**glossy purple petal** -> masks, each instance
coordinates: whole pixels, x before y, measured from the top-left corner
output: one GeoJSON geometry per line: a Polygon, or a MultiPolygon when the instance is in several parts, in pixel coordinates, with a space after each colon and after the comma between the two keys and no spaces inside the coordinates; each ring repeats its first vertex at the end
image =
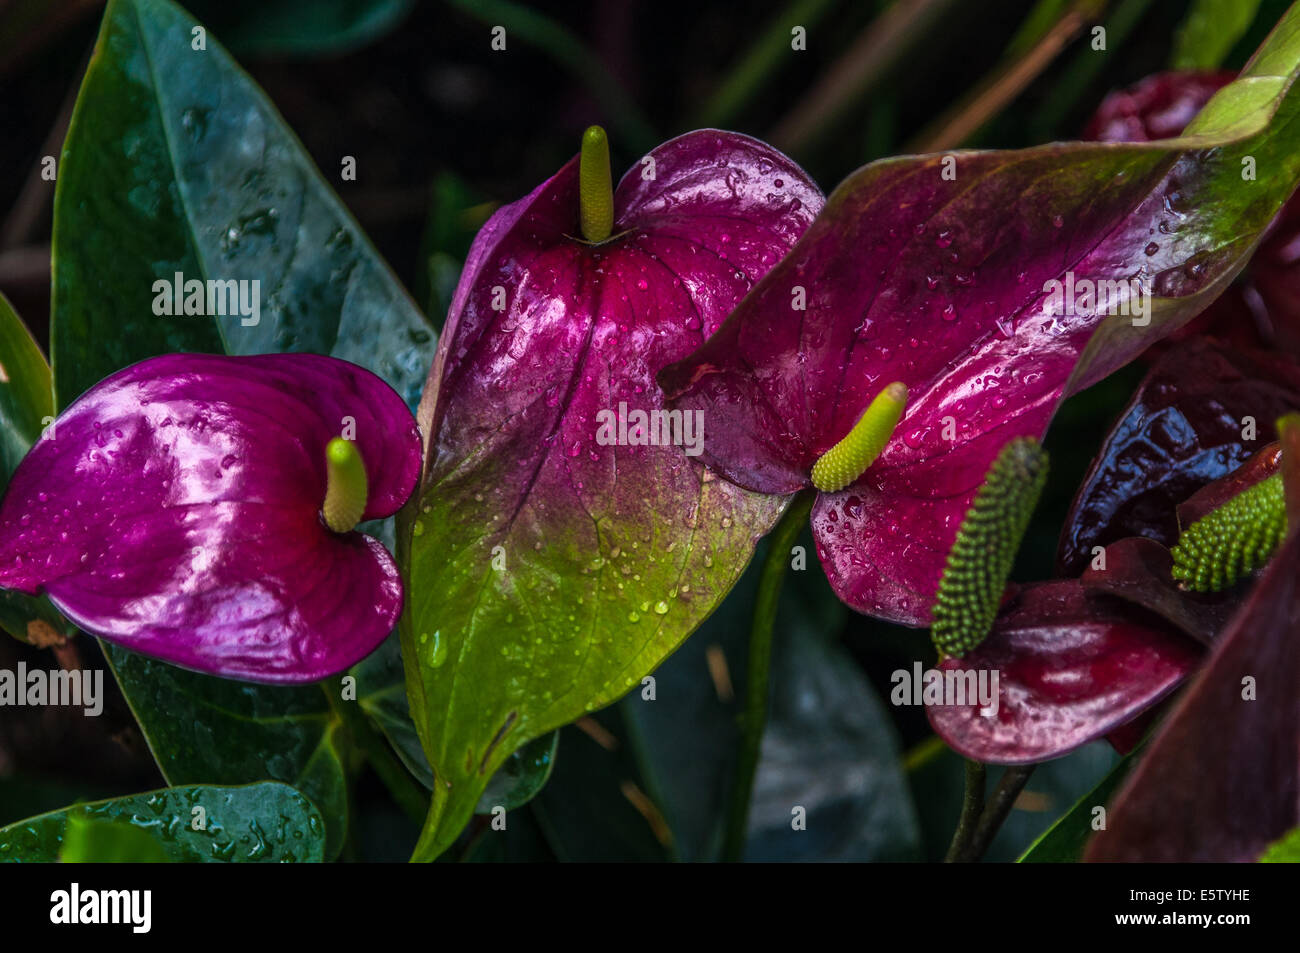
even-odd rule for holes
{"type": "Polygon", "coordinates": [[[1182,343],[1168,350],[1154,366],[1109,435],[1079,489],[1061,533],[1058,560],[1061,575],[1076,575],[1090,563],[1094,546],[1104,546],[1125,537],[1142,535],[1171,547],[1177,541],[1179,526],[1175,508],[1207,483],[1227,476],[1267,443],[1276,439],[1275,420],[1283,412],[1300,406],[1300,366],[1286,356],[1235,350],[1216,342],[1201,339],[1182,343]],[[1243,422],[1248,416],[1255,420],[1255,440],[1245,440],[1243,422]]]}
{"type": "Polygon", "coordinates": [[[1193,593],[1181,589],[1172,577],[1173,558],[1170,550],[1156,541],[1140,537],[1129,537],[1106,546],[1104,568],[1088,568],[1079,579],[1085,589],[1124,600],[1153,613],[1204,645],[1210,645],[1227,624],[1240,601],[1237,591],[1221,593],[1193,593]]]}
{"type": "MultiPolygon", "coordinates": [[[[1102,317],[1096,310],[1064,316],[1048,305],[1047,283],[1068,270],[1095,280],[1144,263],[1173,264],[1144,253],[1174,173],[1148,155],[1101,156],[1096,146],[1058,146],[1017,153],[965,154],[955,183],[943,180],[943,156],[875,162],[846,180],[790,255],[759,284],[714,336],[689,359],[664,370],[659,381],[676,408],[704,410],[713,432],[704,452],[705,463],[745,488],[781,495],[806,486],[813,462],[847,433],[874,395],[892,380],[909,386],[909,404],[895,435],[870,471],[844,492],[821,495],[812,518],[820,556],[837,594],[857,610],[907,624],[923,624],[958,524],[998,450],[1015,435],[1042,435],[1060,399],[1134,357],[1148,343],[1140,335],[1103,341],[1085,370],[1075,367],[1102,317]],[[807,310],[791,309],[803,296],[807,310]]],[[[1216,267],[1204,266],[1177,288],[1156,281],[1157,293],[1186,296],[1216,267]]]]}
{"type": "Polygon", "coordinates": [[[1094,837],[1084,858],[1091,861],[1190,862],[1250,862],[1300,822],[1300,622],[1300,534],[1292,532],[1192,685],[1182,697],[1110,809],[1107,828],[1094,837]],[[1247,678],[1255,689],[1247,693],[1247,678]]]}
{"type": "Polygon", "coordinates": [[[325,494],[325,445],[353,427],[371,484],[365,519],[391,516],[411,494],[419,474],[420,442],[415,423],[400,397],[375,375],[344,361],[305,353],[238,357],[176,354],[146,360],[105,379],[69,406],[21,463],[0,506],[0,585],[32,593],[43,589],[72,622],[120,645],[197,671],[262,682],[312,682],[357,662],[388,636],[400,611],[403,589],[393,560],[377,541],[360,533],[334,534],[318,516],[325,494]]]}
{"type": "Polygon", "coordinates": [[[1171,692],[1200,659],[1201,651],[1192,640],[1118,601],[1092,596],[1076,581],[1059,581],[1027,587],[1002,611],[988,639],[962,659],[948,658],[939,667],[940,672],[999,671],[1000,696],[997,714],[983,714],[978,704],[928,706],[927,713],[934,730],[955,750],[969,758],[992,763],[1030,763],[1060,756],[1125,724],[1171,692]]]}

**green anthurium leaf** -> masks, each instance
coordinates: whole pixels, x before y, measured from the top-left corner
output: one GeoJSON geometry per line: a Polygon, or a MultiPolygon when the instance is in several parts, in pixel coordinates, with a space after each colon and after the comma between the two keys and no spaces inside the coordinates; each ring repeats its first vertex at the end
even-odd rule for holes
{"type": "MultiPolygon", "coordinates": [[[[417,731],[412,721],[405,688],[399,641],[394,635],[373,654],[353,668],[352,673],[356,678],[357,702],[383,733],[410,773],[427,788],[433,788],[433,773],[421,747],[417,731]]],[[[493,807],[500,806],[512,811],[528,802],[547,783],[556,757],[558,733],[552,732],[527,744],[510,756],[488,783],[477,809],[478,813],[490,813],[493,807]]]]}
{"type": "Polygon", "coordinates": [[[166,780],[172,786],[207,782],[242,784],[268,778],[293,786],[311,799],[323,817],[326,855],[336,858],[346,836],[348,819],[347,784],[339,724],[322,690],[316,686],[276,687],[250,684],[196,674],[103,642],[106,653],[166,780]]]}
{"type": "Polygon", "coordinates": [[[58,860],[63,863],[165,863],[171,860],[155,837],[140,828],[124,822],[91,820],[82,815],[71,813],[67,817],[58,860]]]}
{"type": "Polygon", "coordinates": [[[498,807],[511,811],[527,803],[540,792],[550,778],[555,762],[560,732],[554,731],[533,740],[512,753],[491,778],[476,807],[476,813],[488,814],[498,807]]]}
{"type": "Polygon", "coordinates": [[[325,824],[312,802],[291,786],[275,782],[261,782],[242,786],[187,785],[72,806],[43,814],[0,828],[0,861],[53,862],[68,848],[77,853],[80,860],[127,859],[84,855],[107,849],[139,850],[138,838],[129,843],[115,833],[99,831],[98,825],[124,826],[147,836],[167,860],[178,862],[320,862],[325,856],[325,824]],[[79,819],[91,822],[92,828],[72,835],[69,824],[79,819]]]}
{"type": "Polygon", "coordinates": [[[1293,829],[1269,847],[1259,859],[1260,863],[1300,863],[1300,827],[1293,829]]]}
{"type": "Polygon", "coordinates": [[[1018,860],[1023,863],[1071,863],[1081,861],[1088,840],[1104,821],[1105,811],[1116,792],[1131,770],[1142,749],[1138,748],[1118,761],[1110,771],[1093,789],[1083,796],[1063,815],[1034,841],[1018,860]]]}
{"type": "Polygon", "coordinates": [[[252,56],[307,56],[346,53],[377,39],[396,27],[414,7],[416,0],[197,0],[188,5],[236,54],[252,56]]]}
{"type": "Polygon", "coordinates": [[[419,413],[426,440],[426,471],[417,495],[399,517],[399,561],[407,571],[407,605],[400,628],[412,715],[435,775],[434,802],[416,856],[428,860],[450,844],[469,820],[491,775],[520,745],[621,698],[668,655],[715,609],[743,571],[755,543],[777,520],[786,500],[741,490],[698,465],[705,415],[668,417],[653,373],[697,344],[807,227],[823,199],[794,162],[755,140],[717,131],[696,131],[662,144],[648,158],[658,171],[653,179],[626,174],[607,209],[621,230],[600,245],[579,242],[579,164],[574,160],[527,197],[498,210],[478,234],[457,290],[419,413]]]}
{"type": "MultiPolygon", "coordinates": [[[[112,0],[78,100],[61,161],[55,199],[52,339],[55,391],[59,407],[105,376],[131,363],[168,351],[201,351],[238,354],[308,350],[350,360],[379,374],[413,405],[436,346],[435,334],[262,92],[208,33],[199,37],[190,16],[168,0],[112,0]],[[176,275],[183,281],[244,283],[220,286],[205,314],[174,314],[176,275]]],[[[299,786],[318,806],[326,822],[327,855],[336,856],[344,840],[348,812],[338,724],[319,689],[245,685],[194,674],[106,647],[106,655],[169,783],[247,783],[269,777],[299,786]]]]}
{"type": "MultiPolygon", "coordinates": [[[[49,366],[39,348],[6,298],[0,294],[0,490],[2,494],[15,467],[52,419],[53,399],[49,366]]],[[[45,597],[33,598],[17,592],[0,590],[0,627],[17,638],[41,646],[55,642],[76,632],[45,597]]]]}
{"type": "Polygon", "coordinates": [[[1260,0],[1194,0],[1176,35],[1170,63],[1173,69],[1213,69],[1220,66],[1235,44],[1251,26],[1260,6],[1260,0]]]}
{"type": "Polygon", "coordinates": [[[75,109],[61,164],[55,196],[53,338],[55,390],[60,407],[112,371],[154,354],[190,350],[247,354],[292,351],[326,353],[368,367],[414,404],[434,352],[435,334],[265,96],[209,34],[195,50],[194,21],[169,0],[112,0],[75,109]],[[215,315],[175,314],[175,274],[184,281],[242,282],[238,307],[224,284],[213,297],[215,315]]]}

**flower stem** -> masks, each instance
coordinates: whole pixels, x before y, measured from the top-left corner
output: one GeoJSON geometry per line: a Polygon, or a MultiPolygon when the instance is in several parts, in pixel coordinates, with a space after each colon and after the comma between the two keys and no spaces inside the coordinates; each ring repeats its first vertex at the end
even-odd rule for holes
{"type": "Polygon", "coordinates": [[[957,837],[944,862],[972,863],[981,859],[988,849],[1036,766],[1036,764],[1008,766],[1005,770],[983,809],[973,830],[958,850],[957,837]]]}
{"type": "Polygon", "coordinates": [[[980,762],[968,759],[965,763],[965,783],[962,807],[957,827],[944,861],[948,863],[956,861],[969,847],[972,840],[981,814],[984,808],[986,776],[986,766],[980,762]]]}
{"type": "Polygon", "coordinates": [[[429,794],[410,774],[394,754],[386,739],[373,727],[357,702],[343,700],[342,676],[337,676],[320,683],[332,712],[338,717],[354,743],[362,753],[385,785],[400,808],[417,823],[423,823],[429,803],[429,794]]]}
{"type": "Polygon", "coordinates": [[[745,709],[742,715],[741,742],[733,781],[722,855],[724,861],[733,862],[742,860],[746,838],[750,803],[767,715],[774,624],[782,585],[787,570],[790,550],[807,520],[815,495],[812,490],[805,490],[794,498],[771,535],[752,616],[747,672],[745,709]]]}

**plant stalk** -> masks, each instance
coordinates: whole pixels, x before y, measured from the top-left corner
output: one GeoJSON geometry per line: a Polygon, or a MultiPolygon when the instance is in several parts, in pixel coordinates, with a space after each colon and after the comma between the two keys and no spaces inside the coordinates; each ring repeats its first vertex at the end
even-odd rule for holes
{"type": "Polygon", "coordinates": [[[737,862],[743,859],[751,798],[767,717],[774,624],[791,548],[807,520],[815,495],[812,490],[804,490],[794,498],[772,533],[760,580],[752,618],[747,669],[745,708],[742,713],[741,742],[733,781],[725,835],[721,856],[724,861],[737,862]]]}
{"type": "Polygon", "coordinates": [[[320,683],[331,710],[339,719],[353,741],[390,792],[398,806],[417,823],[423,822],[428,806],[429,794],[410,774],[393,752],[386,739],[371,724],[357,702],[344,701],[342,695],[342,676],[337,676],[320,683]]]}

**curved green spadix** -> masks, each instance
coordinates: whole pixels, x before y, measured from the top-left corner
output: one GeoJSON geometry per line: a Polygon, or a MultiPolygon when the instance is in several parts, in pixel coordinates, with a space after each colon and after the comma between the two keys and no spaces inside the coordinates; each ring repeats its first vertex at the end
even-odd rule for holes
{"type": "Polygon", "coordinates": [[[908,395],[906,386],[898,381],[887,386],[872,402],[848,434],[817,460],[811,472],[811,481],[818,490],[825,492],[835,492],[845,488],[857,480],[878,457],[890,439],[903,413],[908,395]]]}
{"type": "Polygon", "coordinates": [[[1231,587],[1240,579],[1263,566],[1271,557],[1285,536],[1287,527],[1282,474],[1276,473],[1243,491],[1189,526],[1182,533],[1172,551],[1174,562],[1171,575],[1187,589],[1202,592],[1218,591],[1231,587]]]}
{"type": "Polygon", "coordinates": [[[1015,557],[1048,475],[1048,457],[1035,439],[1024,437],[1012,440],[1000,451],[962,522],[940,582],[932,612],[931,640],[943,655],[960,657],[980,644],[992,628],[1015,557]]]}

